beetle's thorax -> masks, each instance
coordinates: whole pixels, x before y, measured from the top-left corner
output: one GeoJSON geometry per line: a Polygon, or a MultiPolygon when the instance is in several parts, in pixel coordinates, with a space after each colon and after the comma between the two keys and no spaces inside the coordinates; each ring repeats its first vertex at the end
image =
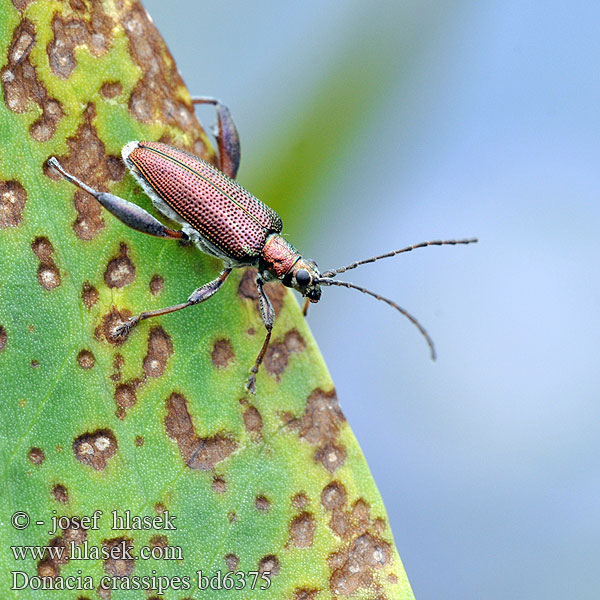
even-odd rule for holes
{"type": "Polygon", "coordinates": [[[318,302],[321,292],[319,283],[320,273],[315,262],[302,256],[297,249],[279,234],[271,234],[267,239],[263,249],[259,263],[259,268],[264,279],[278,278],[285,286],[295,289],[308,298],[313,302],[318,302]]]}
{"type": "Polygon", "coordinates": [[[297,249],[279,234],[270,234],[267,238],[262,251],[259,266],[261,271],[267,271],[276,278],[282,280],[289,273],[296,262],[302,258],[297,249]]]}

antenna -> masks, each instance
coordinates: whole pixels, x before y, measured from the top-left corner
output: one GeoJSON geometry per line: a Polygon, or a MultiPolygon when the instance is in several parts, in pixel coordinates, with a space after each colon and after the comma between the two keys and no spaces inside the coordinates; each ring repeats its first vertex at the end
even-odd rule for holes
{"type": "Polygon", "coordinates": [[[322,273],[322,277],[329,278],[334,277],[338,274],[343,273],[349,270],[354,269],[363,264],[372,263],[384,258],[392,257],[399,254],[409,252],[416,249],[430,246],[453,245],[464,245],[478,242],[477,238],[469,238],[471,239],[451,240],[442,240],[428,241],[396,250],[377,256],[354,262],[346,266],[331,270],[322,273]]]}

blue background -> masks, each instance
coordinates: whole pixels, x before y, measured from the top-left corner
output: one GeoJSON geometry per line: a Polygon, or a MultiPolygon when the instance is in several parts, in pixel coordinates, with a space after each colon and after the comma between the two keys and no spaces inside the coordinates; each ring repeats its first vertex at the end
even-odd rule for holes
{"type": "MultiPolygon", "coordinates": [[[[312,185],[310,211],[297,206],[297,218],[285,222],[292,241],[325,269],[426,239],[478,236],[481,244],[470,247],[427,249],[352,271],[347,278],[397,300],[420,319],[436,341],[439,359],[431,364],[426,346],[416,329],[386,306],[349,290],[329,288],[307,317],[334,379],[345,413],[365,453],[388,510],[396,541],[417,599],[600,598],[600,420],[598,352],[599,256],[600,3],[589,1],[359,1],[305,0],[301,3],[221,1],[148,0],[144,3],[164,36],[192,93],[218,96],[230,106],[241,134],[243,158],[239,181],[248,186],[270,174],[265,150],[295,149],[294,126],[309,97],[327,101],[329,85],[344,86],[347,70],[335,82],[336,62],[357,51],[348,96],[362,80],[373,100],[358,119],[342,105],[329,108],[352,133],[325,167],[326,175],[312,185]]],[[[290,160],[289,177],[301,177],[303,165],[290,160]]],[[[199,111],[204,123],[212,123],[212,113],[199,111]]],[[[315,146],[328,142],[312,134],[315,146]]]]}

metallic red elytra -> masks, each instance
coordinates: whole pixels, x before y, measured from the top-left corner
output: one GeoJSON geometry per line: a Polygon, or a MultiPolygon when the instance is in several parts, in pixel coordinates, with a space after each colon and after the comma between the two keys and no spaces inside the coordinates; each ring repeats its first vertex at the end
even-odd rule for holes
{"type": "Polygon", "coordinates": [[[256,266],[258,270],[256,281],[261,312],[267,332],[263,345],[251,369],[247,389],[254,393],[257,373],[269,343],[274,321],[274,310],[264,291],[264,282],[279,279],[285,286],[298,290],[306,299],[304,310],[306,315],[307,302],[318,302],[321,296],[321,286],[335,285],[355,289],[385,302],[400,312],[416,325],[429,344],[433,359],[435,355],[433,342],[425,330],[412,315],[392,301],[361,287],[334,279],[337,275],[358,266],[425,246],[466,244],[473,243],[476,239],[429,241],[352,263],[338,269],[320,272],[315,262],[305,258],[281,235],[283,224],[278,214],[234,181],[240,162],[239,137],[228,109],[214,98],[193,98],[192,103],[207,103],[216,105],[218,120],[218,168],[200,158],[185,151],[160,142],[132,141],[123,146],[122,155],[127,167],[161,213],[181,226],[180,231],[168,228],[139,206],[111,194],[97,191],[65,171],[54,156],[47,162],[69,181],[92,195],[109,211],[127,225],[141,232],[160,237],[189,240],[204,252],[223,260],[224,268],[218,277],[195,290],[186,302],[162,309],[143,312],[116,328],[114,334],[124,336],[142,320],[176,311],[203,302],[218,291],[234,267],[256,266]]]}

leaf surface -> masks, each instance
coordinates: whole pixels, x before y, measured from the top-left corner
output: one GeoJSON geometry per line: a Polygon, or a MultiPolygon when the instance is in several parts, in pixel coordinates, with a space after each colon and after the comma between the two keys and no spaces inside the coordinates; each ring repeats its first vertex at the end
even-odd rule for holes
{"type": "Polygon", "coordinates": [[[147,598],[145,591],[116,589],[109,593],[98,589],[103,577],[125,576],[107,583],[128,587],[145,576],[161,576],[165,598],[287,598],[300,600],[336,598],[413,598],[395,548],[386,513],[363,456],[340,409],[330,377],[294,298],[278,284],[268,284],[277,317],[272,343],[258,377],[256,397],[245,394],[244,383],[264,335],[251,270],[236,270],[219,293],[206,304],[142,323],[123,341],[114,339],[111,328],[129,315],[182,302],[194,289],[219,274],[220,262],[193,248],[133,232],[44,166],[52,154],[69,170],[96,188],[115,192],[157,214],[120,161],[120,148],[131,139],[164,140],[211,160],[215,155],[195,118],[188,93],[163,42],[139,2],[111,2],[1,0],[0,48],[3,101],[0,105],[0,361],[1,429],[0,586],[4,598],[125,598],[147,598]],[[42,592],[31,588],[9,591],[27,577],[13,578],[12,571],[51,577],[55,583],[69,576],[91,577],[94,590],[42,592]],[[148,517],[171,529],[114,529],[112,514],[148,517]],[[11,547],[63,547],[63,558],[16,558],[11,547]],[[199,590],[200,572],[208,577],[231,572],[227,585],[245,586],[243,590],[199,590]],[[77,559],[77,552],[114,549],[124,542],[138,560],[113,552],[111,559],[77,559]],[[91,515],[102,510],[97,529],[76,529],[77,519],[91,515]],[[253,572],[270,572],[269,589],[252,591],[253,572]],[[11,525],[11,517],[17,510],[29,514],[32,523],[22,530],[11,525]],[[52,534],[52,516],[74,518],[52,534]]]}

